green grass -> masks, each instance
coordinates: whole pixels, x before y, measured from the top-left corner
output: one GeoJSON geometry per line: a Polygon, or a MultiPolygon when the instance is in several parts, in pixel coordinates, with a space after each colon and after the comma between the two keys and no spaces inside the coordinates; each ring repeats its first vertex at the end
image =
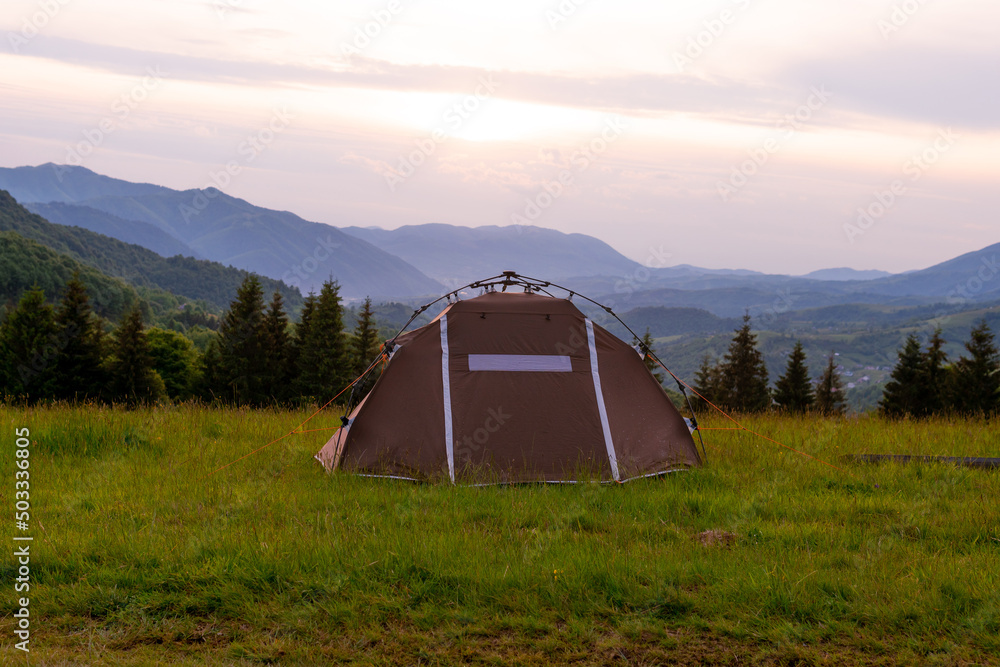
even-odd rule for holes
{"type": "MultiPolygon", "coordinates": [[[[887,422],[879,419],[747,418],[748,426],[843,469],[834,469],[742,432],[707,431],[709,463],[705,468],[619,486],[567,485],[461,488],[328,475],[312,458],[330,432],[292,437],[212,475],[214,471],[304,420],[305,412],[222,410],[188,406],[135,411],[71,408],[1,409],[4,503],[12,503],[14,427],[31,428],[32,557],[32,661],[36,664],[305,664],[347,662],[382,664],[686,664],[1000,664],[1000,474],[931,464],[865,466],[842,463],[841,455],[862,452],[1000,456],[1000,425],[977,421],[887,422]],[[721,541],[707,544],[698,536],[709,530],[726,531],[721,541]]],[[[13,584],[0,596],[2,661],[24,660],[12,645],[13,584]]],[[[3,560],[4,582],[11,582],[17,567],[10,555],[3,560]]],[[[328,413],[309,424],[315,428],[335,425],[338,414],[328,413]]],[[[720,419],[705,419],[705,426],[724,427],[720,419]]]]}

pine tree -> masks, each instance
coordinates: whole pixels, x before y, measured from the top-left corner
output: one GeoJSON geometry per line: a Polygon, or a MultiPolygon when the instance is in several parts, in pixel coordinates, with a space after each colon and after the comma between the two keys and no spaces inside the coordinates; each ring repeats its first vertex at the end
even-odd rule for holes
{"type": "Polygon", "coordinates": [[[298,337],[301,341],[298,359],[299,383],[304,395],[314,397],[320,404],[324,404],[335,396],[353,379],[351,362],[343,328],[343,311],[339,294],[339,285],[334,281],[330,280],[325,282],[308,317],[303,317],[298,337]]]}
{"type": "Polygon", "coordinates": [[[55,312],[55,323],[58,329],[62,348],[56,367],[57,381],[56,396],[65,399],[81,399],[100,396],[105,389],[108,379],[103,363],[104,353],[104,335],[99,323],[92,311],[86,289],[78,274],[74,273],[55,312]]]}
{"type": "Polygon", "coordinates": [[[312,321],[318,300],[318,296],[311,291],[305,298],[298,322],[295,326],[291,339],[289,360],[292,376],[291,384],[293,396],[300,397],[310,396],[312,392],[310,388],[305,385],[302,377],[301,362],[307,343],[308,334],[312,327],[312,321]]]}
{"type": "Polygon", "coordinates": [[[275,291],[263,319],[263,326],[265,357],[265,365],[262,382],[264,388],[273,400],[282,403],[291,397],[291,383],[293,375],[291,363],[291,340],[288,330],[288,319],[284,310],[283,299],[280,293],[275,291]]]}
{"type": "Polygon", "coordinates": [[[815,396],[815,407],[822,415],[843,415],[846,410],[846,398],[842,381],[837,371],[833,352],[828,356],[828,363],[816,389],[815,396]]]}
{"type": "Polygon", "coordinates": [[[45,303],[44,291],[35,286],[23,294],[16,308],[7,314],[0,328],[0,394],[21,398],[31,402],[53,398],[56,390],[57,377],[56,370],[60,347],[60,341],[52,307],[45,303]]]}
{"type": "Polygon", "coordinates": [[[995,415],[1000,407],[1000,356],[994,340],[994,335],[984,320],[970,332],[970,339],[964,344],[971,357],[963,356],[954,364],[949,384],[951,406],[958,412],[969,415],[995,415]]]}
{"type": "Polygon", "coordinates": [[[879,404],[882,412],[888,417],[920,416],[926,413],[926,394],[928,390],[925,359],[924,355],[921,351],[919,342],[915,334],[909,334],[898,356],[898,361],[891,374],[890,380],[886,385],[879,404]]]}
{"type": "Polygon", "coordinates": [[[928,346],[923,356],[923,369],[925,386],[924,403],[922,410],[923,415],[939,414],[945,410],[947,399],[947,379],[948,375],[947,356],[942,347],[946,342],[941,335],[941,329],[937,328],[928,342],[928,346]]]}
{"type": "Polygon", "coordinates": [[[720,369],[721,385],[720,400],[729,409],[744,412],[753,412],[767,409],[771,404],[766,366],[761,352],[757,348],[756,335],[751,332],[750,317],[748,312],[743,319],[743,325],[736,331],[727,353],[723,359],[720,369]]]}
{"type": "Polygon", "coordinates": [[[201,357],[198,367],[198,388],[195,393],[205,401],[219,401],[225,399],[226,389],[226,383],[221,371],[221,361],[217,335],[209,341],[205,352],[201,357]]]}
{"type": "Polygon", "coordinates": [[[260,282],[256,275],[248,275],[238,290],[236,298],[231,304],[220,325],[219,332],[219,356],[220,372],[226,387],[222,399],[241,405],[259,405],[265,402],[268,388],[264,387],[262,381],[267,363],[263,322],[264,307],[260,282]]]}
{"type": "Polygon", "coordinates": [[[700,367],[695,375],[695,381],[694,388],[696,395],[695,400],[699,401],[703,399],[712,403],[717,403],[719,399],[721,381],[720,370],[718,364],[713,363],[712,357],[706,353],[702,358],[700,367]]]}
{"type": "Polygon", "coordinates": [[[807,411],[814,405],[814,394],[805,360],[806,358],[801,341],[797,341],[789,357],[785,372],[776,382],[775,401],[784,410],[794,413],[802,413],[807,411]]]}
{"type": "Polygon", "coordinates": [[[131,405],[152,403],[160,399],[165,393],[165,387],[162,379],[153,368],[153,361],[145,333],[142,312],[137,306],[124,315],[114,334],[113,352],[110,364],[111,385],[110,390],[112,399],[131,405]]]}
{"type": "Polygon", "coordinates": [[[374,315],[370,298],[366,298],[358,317],[353,340],[354,375],[358,376],[365,371],[370,363],[375,360],[379,353],[380,347],[377,329],[374,320],[374,315]]]}

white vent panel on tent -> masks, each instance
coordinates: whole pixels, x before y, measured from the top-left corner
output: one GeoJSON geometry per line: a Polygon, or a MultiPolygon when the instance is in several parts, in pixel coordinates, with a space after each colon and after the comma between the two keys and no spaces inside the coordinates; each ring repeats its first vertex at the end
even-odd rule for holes
{"type": "Polygon", "coordinates": [[[527,355],[505,354],[469,354],[468,359],[469,371],[504,371],[527,372],[572,372],[572,365],[570,356],[556,355],[527,355]]]}

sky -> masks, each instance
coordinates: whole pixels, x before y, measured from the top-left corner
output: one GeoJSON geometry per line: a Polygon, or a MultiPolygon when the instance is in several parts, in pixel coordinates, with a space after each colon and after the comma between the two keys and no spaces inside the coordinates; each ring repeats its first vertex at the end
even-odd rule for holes
{"type": "Polygon", "coordinates": [[[0,165],[77,164],[110,176],[182,189],[214,186],[256,204],[332,225],[394,227],[431,222],[470,226],[527,224],[592,235],[646,266],[690,265],[797,274],[830,267],[900,271],[919,269],[1000,241],[1000,45],[995,36],[1000,4],[990,0],[743,0],[711,1],[507,0],[497,3],[444,0],[307,1],[227,0],[5,0],[0,8],[0,165]]]}

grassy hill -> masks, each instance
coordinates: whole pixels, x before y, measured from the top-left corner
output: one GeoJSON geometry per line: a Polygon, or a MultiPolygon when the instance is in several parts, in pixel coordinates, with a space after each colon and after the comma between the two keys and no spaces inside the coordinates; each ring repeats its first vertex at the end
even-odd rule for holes
{"type": "MultiPolygon", "coordinates": [[[[191,300],[203,300],[220,309],[227,308],[247,272],[214,262],[178,256],[165,258],[145,248],[127,243],[81,228],[54,224],[20,206],[8,192],[0,190],[0,231],[12,231],[111,276],[119,278],[136,287],[164,290],[191,300]]],[[[265,295],[280,291],[289,310],[297,310],[303,302],[302,294],[295,288],[275,280],[261,278],[265,295]]]]}

